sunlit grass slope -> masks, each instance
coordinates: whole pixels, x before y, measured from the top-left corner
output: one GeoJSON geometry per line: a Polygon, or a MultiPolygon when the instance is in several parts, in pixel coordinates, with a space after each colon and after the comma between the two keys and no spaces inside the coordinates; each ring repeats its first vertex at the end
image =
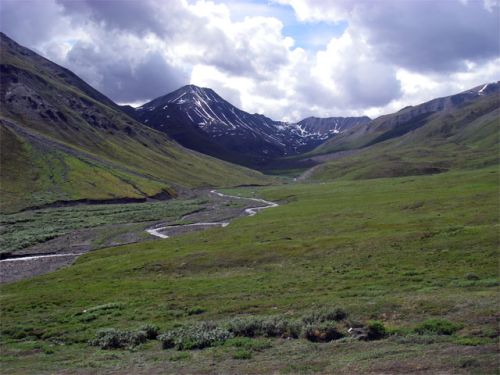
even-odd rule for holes
{"type": "MultiPolygon", "coordinates": [[[[498,222],[499,208],[497,167],[427,176],[292,185],[259,189],[257,194],[282,205],[250,217],[237,219],[229,226],[162,240],[104,250],[82,256],[72,267],[29,280],[1,287],[3,369],[11,371],[52,371],[63,368],[132,368],[140,361],[140,369],[156,368],[179,369],[195,373],[211,372],[209,364],[216,357],[218,366],[236,366],[230,355],[217,348],[186,355],[181,364],[169,360],[172,352],[160,350],[157,341],[140,348],[137,353],[114,351],[113,357],[85,344],[101,326],[130,329],[146,322],[156,323],[164,330],[184,322],[227,318],[242,314],[288,314],[294,316],[307,309],[324,305],[344,307],[355,321],[378,319],[391,328],[405,328],[432,317],[445,318],[465,326],[456,337],[425,343],[408,338],[388,339],[372,343],[341,342],[327,346],[313,346],[302,340],[295,342],[271,340],[272,348],[238,367],[218,368],[230,372],[282,372],[357,373],[390,370],[389,364],[396,363],[405,371],[419,366],[456,373],[469,362],[463,343],[477,343],[475,367],[479,373],[494,373],[496,360],[494,337],[498,295],[498,222]],[[110,303],[119,304],[120,310],[110,310],[87,320],[77,314],[83,310],[110,303]],[[203,314],[189,315],[186,311],[199,306],[203,314]],[[42,350],[27,350],[38,345],[42,350]]],[[[252,194],[247,188],[232,193],[252,194]]]]}
{"type": "Polygon", "coordinates": [[[18,45],[1,33],[0,38],[1,45],[0,126],[0,186],[1,192],[0,207],[1,211],[12,211],[62,200],[126,198],[136,198],[154,195],[163,192],[174,196],[179,189],[206,186],[233,186],[243,184],[265,183],[270,181],[260,173],[240,167],[185,149],[165,136],[131,119],[106,97],[93,89],[71,72],[18,45]]]}
{"type": "MultiPolygon", "coordinates": [[[[336,159],[316,168],[311,178],[318,180],[328,180],[340,178],[357,179],[417,175],[439,173],[449,170],[472,169],[479,168],[490,165],[498,165],[500,152],[500,103],[496,94],[481,99],[464,107],[456,110],[431,117],[422,127],[398,137],[377,143],[371,146],[355,150],[352,155],[336,159]]],[[[328,145],[326,144],[323,151],[328,151],[328,145]]]]}

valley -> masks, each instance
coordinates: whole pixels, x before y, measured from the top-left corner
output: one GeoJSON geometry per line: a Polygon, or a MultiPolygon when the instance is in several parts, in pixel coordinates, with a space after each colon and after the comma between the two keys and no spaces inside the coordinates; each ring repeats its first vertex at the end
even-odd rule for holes
{"type": "Polygon", "coordinates": [[[163,203],[108,205],[83,205],[76,209],[45,209],[11,215],[4,215],[0,218],[2,225],[1,233],[2,237],[1,247],[10,249],[10,253],[2,252],[0,262],[0,282],[10,282],[54,271],[61,267],[70,265],[82,254],[102,248],[118,246],[125,244],[141,242],[149,239],[144,233],[161,238],[168,238],[175,235],[206,229],[213,226],[226,227],[233,218],[243,215],[252,216],[264,209],[278,206],[275,203],[253,198],[230,196],[212,190],[196,192],[191,198],[163,203]]]}
{"type": "Polygon", "coordinates": [[[137,107],[118,105],[70,71],[25,48],[1,32],[0,145],[0,372],[8,374],[130,374],[495,374],[498,370],[499,235],[499,154],[500,82],[491,82],[378,117],[308,117],[296,122],[275,121],[261,114],[251,114],[236,107],[209,88],[188,84],[137,107]]]}
{"type": "Polygon", "coordinates": [[[493,168],[426,176],[305,184],[248,189],[224,190],[226,194],[258,195],[282,205],[250,217],[237,218],[230,226],[180,235],[166,240],[151,238],[145,242],[104,249],[83,255],[70,267],[32,279],[2,286],[3,346],[2,368],[14,373],[36,368],[41,372],[51,372],[60,366],[82,372],[90,368],[111,372],[118,368],[122,371],[145,373],[185,371],[199,373],[230,372],[236,367],[245,373],[280,372],[311,372],[368,373],[396,368],[402,372],[419,367],[428,372],[451,371],[459,373],[470,366],[479,373],[491,373],[496,367],[497,359],[495,346],[497,273],[495,259],[498,255],[496,218],[498,169],[493,168]],[[108,351],[86,346],[99,328],[133,329],[147,323],[159,325],[163,331],[182,324],[225,319],[236,316],[272,316],[280,313],[295,319],[308,310],[322,306],[340,307],[348,311],[350,323],[381,319],[391,334],[386,340],[372,342],[343,340],[322,344],[276,338],[266,338],[264,349],[250,350],[251,361],[233,359],[239,349],[231,344],[195,351],[162,350],[154,339],[136,351],[108,351]],[[413,335],[412,326],[436,316],[464,326],[457,335],[413,335]],[[88,316],[83,311],[104,305],[117,306],[88,316]],[[188,313],[196,307],[197,314],[188,313]]]}

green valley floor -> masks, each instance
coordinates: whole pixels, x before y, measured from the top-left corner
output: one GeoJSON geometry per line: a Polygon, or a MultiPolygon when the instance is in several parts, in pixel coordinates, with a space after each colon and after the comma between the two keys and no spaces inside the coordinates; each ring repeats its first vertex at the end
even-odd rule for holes
{"type": "Polygon", "coordinates": [[[1,373],[12,374],[74,373],[215,374],[364,374],[416,373],[423,374],[495,374],[498,370],[498,338],[499,172],[497,167],[424,176],[316,183],[300,183],[268,187],[224,190],[228,194],[260,197],[281,204],[252,216],[235,219],[229,226],[99,250],[83,255],[71,266],[43,276],[1,286],[1,373]],[[146,324],[158,326],[162,332],[203,322],[214,322],[220,325],[236,317],[265,317],[297,322],[308,312],[321,309],[341,309],[349,315],[336,325],[342,338],[323,343],[297,338],[274,337],[270,334],[231,338],[209,348],[192,350],[162,349],[160,340],[149,340],[129,348],[103,349],[88,344],[102,328],[133,331],[146,324]],[[350,326],[369,326],[373,323],[384,325],[383,335],[374,341],[356,341],[346,332],[350,326]]]}

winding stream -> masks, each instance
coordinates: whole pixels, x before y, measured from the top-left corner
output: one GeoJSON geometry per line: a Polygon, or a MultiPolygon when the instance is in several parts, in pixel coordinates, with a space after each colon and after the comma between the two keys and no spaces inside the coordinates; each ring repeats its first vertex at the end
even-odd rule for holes
{"type": "MultiPolygon", "coordinates": [[[[145,231],[154,236],[165,239],[171,237],[161,232],[167,229],[175,228],[175,229],[187,227],[200,226],[207,226],[205,227],[215,226],[226,227],[231,222],[227,221],[222,221],[218,222],[203,222],[180,225],[172,225],[154,228],[149,228],[145,231]]],[[[264,200],[265,199],[250,198],[228,195],[213,190],[209,193],[225,198],[248,200],[256,202],[263,205],[247,208],[243,212],[248,216],[253,216],[260,211],[268,208],[277,207],[277,203],[264,200]]],[[[58,254],[48,254],[21,256],[0,260],[0,263],[21,262],[40,260],[49,258],[78,257],[84,253],[60,253],[58,254]]]]}
{"type": "MultiPolygon", "coordinates": [[[[279,205],[277,203],[257,198],[251,198],[228,195],[213,190],[209,193],[225,198],[248,200],[264,204],[265,205],[247,208],[243,212],[248,216],[253,216],[262,210],[269,208],[277,207],[279,205]]],[[[180,225],[173,225],[146,229],[146,232],[154,236],[166,239],[170,237],[169,236],[160,232],[169,229],[175,228],[175,229],[192,226],[215,226],[226,227],[231,222],[225,221],[223,222],[203,222],[190,224],[180,225]]]]}

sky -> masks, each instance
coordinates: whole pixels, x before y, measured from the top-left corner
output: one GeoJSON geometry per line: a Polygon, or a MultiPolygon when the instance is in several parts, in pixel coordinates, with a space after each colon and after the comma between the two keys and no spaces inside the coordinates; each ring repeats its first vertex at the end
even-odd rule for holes
{"type": "Polygon", "coordinates": [[[0,0],[0,30],[19,43],[68,68],[116,102],[136,106],[188,84],[210,87],[231,103],[250,113],[262,113],[276,120],[296,121],[309,116],[323,117],[368,115],[372,118],[441,96],[450,95],[500,78],[500,0],[177,0],[0,0]]]}

